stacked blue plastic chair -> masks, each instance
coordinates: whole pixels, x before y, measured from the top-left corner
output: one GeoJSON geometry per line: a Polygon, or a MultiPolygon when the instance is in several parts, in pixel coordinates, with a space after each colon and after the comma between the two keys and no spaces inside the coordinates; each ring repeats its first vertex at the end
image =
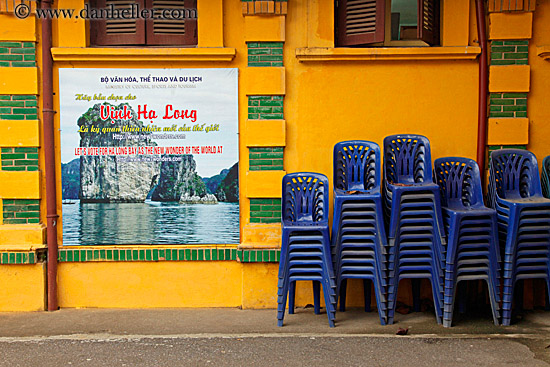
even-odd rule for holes
{"type": "MultiPolygon", "coordinates": [[[[542,188],[543,197],[550,198],[550,156],[547,156],[543,159],[542,168],[541,180],[542,188]]],[[[550,310],[550,291],[546,296],[546,307],[545,305],[546,310],[550,310]]]]}
{"type": "Polygon", "coordinates": [[[332,233],[332,253],[338,293],[340,297],[340,311],[345,311],[347,279],[362,279],[364,286],[365,310],[370,312],[371,294],[371,282],[373,282],[376,296],[376,302],[381,324],[385,325],[387,320],[385,259],[386,239],[383,217],[382,200],[380,189],[380,149],[376,143],[365,141],[343,141],[334,146],[334,209],[332,233]]]}
{"type": "Polygon", "coordinates": [[[283,325],[284,314],[288,294],[289,306],[289,314],[293,313],[296,281],[313,281],[315,305],[315,313],[319,313],[319,302],[320,284],[323,288],[326,309],[330,327],[334,327],[336,300],[336,287],[330,252],[330,243],[328,219],[329,215],[329,189],[327,177],[322,174],[303,172],[284,175],[282,186],[282,242],[278,281],[278,327],[283,325]]]}
{"type": "Polygon", "coordinates": [[[513,149],[504,149],[491,152],[490,175],[490,182],[488,196],[489,205],[497,210],[501,256],[503,260],[503,286],[502,325],[510,325],[515,284],[518,280],[539,278],[546,280],[547,291],[550,291],[550,200],[542,196],[537,160],[534,154],[525,150],[513,149]]]}
{"type": "MultiPolygon", "coordinates": [[[[442,323],[443,310],[445,251],[446,244],[441,212],[439,186],[433,183],[429,139],[419,135],[395,135],[384,138],[384,191],[385,213],[389,220],[388,239],[388,276],[389,280],[388,295],[388,324],[393,324],[399,280],[411,277],[413,282],[423,278],[430,278],[437,322],[442,323]]],[[[415,309],[419,309],[418,294],[416,294],[415,309]]]]}
{"type": "Polygon", "coordinates": [[[544,197],[549,198],[550,198],[550,156],[548,156],[543,159],[542,168],[541,180],[542,182],[542,192],[544,197]]]}
{"type": "Polygon", "coordinates": [[[499,325],[500,312],[499,259],[499,254],[497,234],[498,230],[495,210],[485,207],[484,203],[479,169],[476,162],[466,158],[451,157],[435,159],[434,166],[435,179],[440,188],[442,199],[442,210],[447,236],[447,248],[445,272],[444,308],[443,323],[444,327],[450,327],[452,323],[454,302],[457,282],[464,280],[483,280],[487,282],[494,324],[499,325]]]}

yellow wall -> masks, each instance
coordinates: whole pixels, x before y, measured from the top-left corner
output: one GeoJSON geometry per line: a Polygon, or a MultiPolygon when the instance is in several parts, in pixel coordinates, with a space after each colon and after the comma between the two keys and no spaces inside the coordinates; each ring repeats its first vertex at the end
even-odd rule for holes
{"type": "Polygon", "coordinates": [[[45,292],[45,264],[34,264],[32,265],[0,265],[0,282],[2,285],[0,292],[0,311],[37,311],[44,310],[46,293],[45,292]]]}
{"type": "Polygon", "coordinates": [[[180,307],[236,307],[241,305],[242,274],[241,265],[236,262],[159,262],[155,263],[127,262],[110,263],[104,262],[72,263],[59,263],[59,307],[96,307],[127,308],[180,307]]]}
{"type": "Polygon", "coordinates": [[[269,264],[263,263],[242,264],[242,309],[273,308],[277,308],[277,296],[278,264],[274,263],[269,264]]]}
{"type": "MultiPolygon", "coordinates": [[[[262,187],[254,174],[249,175],[248,144],[262,129],[247,128],[247,94],[284,94],[284,121],[276,121],[267,130],[276,132],[276,141],[284,140],[284,168],[286,172],[313,171],[324,173],[332,182],[332,148],[336,142],[349,139],[371,140],[381,145],[385,136],[398,133],[424,134],[431,140],[432,158],[455,155],[476,158],[477,135],[478,67],[474,9],[470,0],[445,1],[443,9],[442,47],[432,48],[366,49],[334,49],[333,1],[319,0],[289,0],[287,16],[242,16],[241,2],[234,0],[199,0],[199,47],[195,49],[154,49],[94,48],[93,55],[86,50],[87,32],[83,21],[54,21],[54,93],[59,96],[58,69],[67,67],[92,68],[239,68],[240,174],[241,241],[251,247],[280,245],[279,229],[272,225],[249,225],[250,207],[247,195],[273,197],[279,194],[281,172],[262,175],[272,180],[262,187]],[[247,68],[247,45],[248,41],[284,41],[284,68],[247,68]]],[[[59,267],[59,302],[61,307],[209,307],[219,306],[253,308],[276,307],[277,263],[241,264],[235,261],[213,262],[117,262],[61,263],[59,267]]],[[[537,55],[537,46],[550,45],[550,34],[546,26],[550,21],[550,4],[543,1],[534,14],[533,31],[529,57],[531,68],[528,114],[530,121],[529,148],[541,159],[550,152],[547,142],[550,131],[548,101],[550,97],[550,63],[537,55]]],[[[39,265],[0,267],[20,290],[29,282],[34,285],[39,265]],[[16,277],[19,267],[29,274],[25,277],[16,277]]],[[[351,282],[348,305],[362,305],[362,288],[359,282],[351,282]]],[[[310,286],[298,286],[297,305],[312,303],[310,286]]],[[[56,160],[60,162],[59,114],[55,116],[56,160]]],[[[80,7],[83,0],[59,0],[59,7],[80,7]]],[[[21,37],[33,39],[35,25],[27,22],[21,37]]],[[[41,168],[40,189],[36,196],[45,197],[44,172],[41,168]]],[[[27,291],[8,296],[26,304],[27,291]]],[[[61,215],[61,185],[57,184],[58,211],[61,215]]],[[[45,222],[45,201],[41,200],[41,218],[45,222]]],[[[56,174],[60,183],[61,167],[58,163],[56,174]]],[[[31,87],[41,89],[40,78],[31,87]]],[[[53,109],[59,110],[59,102],[56,96],[53,109]]],[[[62,224],[57,235],[62,244],[62,224]]],[[[40,46],[38,42],[37,59],[40,66],[40,46]]],[[[8,73],[6,82],[16,82],[8,73]]],[[[11,304],[2,297],[0,303],[11,304]]]]}
{"type": "Polygon", "coordinates": [[[550,33],[546,25],[550,22],[550,2],[544,1],[537,4],[537,7],[533,17],[533,35],[530,41],[529,54],[529,64],[531,68],[531,85],[527,103],[528,111],[527,115],[530,121],[529,142],[528,149],[536,155],[540,166],[544,157],[550,154],[550,110],[549,106],[550,96],[550,59],[546,59],[538,56],[538,51],[541,46],[546,46],[550,45],[550,33]]]}

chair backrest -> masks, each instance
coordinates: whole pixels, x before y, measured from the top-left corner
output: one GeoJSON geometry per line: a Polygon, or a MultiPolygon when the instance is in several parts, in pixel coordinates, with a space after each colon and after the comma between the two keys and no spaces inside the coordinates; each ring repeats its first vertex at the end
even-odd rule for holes
{"type": "Polygon", "coordinates": [[[430,145],[429,141],[426,137],[419,135],[394,135],[384,138],[384,179],[391,183],[403,183],[407,184],[417,183],[432,182],[432,174],[430,145]]]}
{"type": "Polygon", "coordinates": [[[502,199],[526,198],[536,196],[541,196],[541,186],[537,160],[534,154],[526,150],[516,149],[502,149],[491,152],[490,175],[490,186],[491,190],[490,195],[497,195],[502,199]]]}
{"type": "Polygon", "coordinates": [[[542,166],[542,172],[541,176],[542,186],[542,191],[543,195],[547,198],[550,198],[550,156],[546,156],[543,161],[542,166]]]}
{"type": "Polygon", "coordinates": [[[333,184],[335,189],[346,190],[379,190],[380,184],[380,148],[376,143],[367,141],[354,140],[352,141],[345,141],[337,143],[334,148],[333,159],[333,171],[334,179],[333,184]]]}
{"type": "Polygon", "coordinates": [[[327,178],[324,174],[305,172],[299,172],[297,173],[288,174],[283,177],[282,190],[282,217],[283,223],[302,224],[302,225],[313,224],[328,224],[329,200],[329,187],[327,178]]]}
{"type": "Polygon", "coordinates": [[[484,207],[480,173],[477,163],[473,160],[468,158],[454,157],[437,158],[434,163],[434,170],[436,182],[439,185],[442,198],[442,205],[448,207],[454,208],[459,207],[484,207]]]}

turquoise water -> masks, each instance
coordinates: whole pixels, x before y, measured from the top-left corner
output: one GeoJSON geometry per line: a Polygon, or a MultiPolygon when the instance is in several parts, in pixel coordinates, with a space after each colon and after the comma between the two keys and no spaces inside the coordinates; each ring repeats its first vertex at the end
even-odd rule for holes
{"type": "Polygon", "coordinates": [[[239,244],[239,205],[235,203],[219,203],[215,205],[167,203],[153,202],[148,200],[143,203],[81,203],[77,201],[72,204],[63,204],[63,245],[95,245],[168,244],[239,244]]]}

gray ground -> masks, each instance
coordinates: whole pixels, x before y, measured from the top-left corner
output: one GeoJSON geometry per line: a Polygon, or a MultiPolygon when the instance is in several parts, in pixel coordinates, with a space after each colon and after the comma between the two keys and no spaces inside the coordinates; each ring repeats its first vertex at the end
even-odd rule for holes
{"type": "Polygon", "coordinates": [[[92,309],[67,309],[55,312],[19,313],[0,313],[0,366],[280,366],[550,366],[550,326],[550,312],[528,312],[511,327],[499,327],[492,325],[490,316],[458,318],[453,328],[444,328],[437,325],[432,313],[412,313],[408,315],[396,315],[396,325],[380,326],[376,314],[353,310],[337,314],[337,326],[329,329],[326,314],[314,315],[312,309],[298,309],[295,315],[285,315],[285,327],[276,327],[276,312],[272,310],[205,309],[108,310],[92,309]],[[409,328],[406,336],[395,335],[398,328],[409,328]]]}

